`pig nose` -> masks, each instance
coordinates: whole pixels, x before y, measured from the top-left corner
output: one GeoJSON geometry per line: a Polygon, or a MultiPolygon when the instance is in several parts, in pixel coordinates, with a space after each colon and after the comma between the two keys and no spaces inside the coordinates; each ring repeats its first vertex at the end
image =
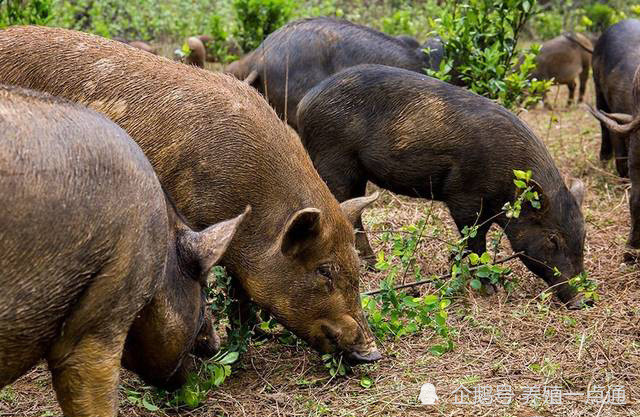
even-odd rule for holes
{"type": "Polygon", "coordinates": [[[348,362],[352,364],[358,364],[371,363],[379,360],[383,357],[378,350],[374,350],[364,355],[357,352],[350,352],[347,357],[348,362]]]}

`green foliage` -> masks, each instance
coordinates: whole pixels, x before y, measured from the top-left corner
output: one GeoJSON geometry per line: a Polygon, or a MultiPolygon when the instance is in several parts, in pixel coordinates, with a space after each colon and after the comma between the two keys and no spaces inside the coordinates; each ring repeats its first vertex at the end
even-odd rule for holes
{"type": "Polygon", "coordinates": [[[153,0],[142,0],[134,2],[129,2],[121,0],[55,0],[55,17],[52,23],[57,26],[90,32],[106,37],[120,37],[130,40],[138,39],[145,40],[165,38],[176,39],[182,39],[205,32],[208,27],[210,17],[216,10],[214,3],[203,0],[175,0],[171,1],[153,0]]]}
{"type": "MultiPolygon", "coordinates": [[[[233,352],[244,353],[248,348],[249,341],[253,335],[253,325],[255,324],[248,321],[241,323],[233,316],[238,307],[237,302],[233,294],[232,277],[227,274],[225,269],[221,266],[217,266],[212,269],[211,273],[214,279],[214,284],[208,288],[208,295],[209,307],[212,313],[214,324],[216,326],[226,319],[226,323],[227,336],[226,347],[228,351],[233,352]]],[[[249,314],[254,317],[258,314],[253,305],[249,314]]]]}
{"type": "MultiPolygon", "coordinates": [[[[437,32],[444,41],[445,56],[438,71],[428,71],[429,74],[445,81],[455,81],[464,84],[473,92],[498,101],[504,106],[510,109],[522,104],[527,98],[529,102],[541,98],[540,92],[544,90],[545,84],[528,78],[531,65],[518,65],[516,53],[517,41],[524,25],[534,12],[536,0],[466,0],[462,2],[455,2],[444,11],[440,18],[433,22],[437,32]]],[[[531,63],[538,49],[534,49],[524,52],[524,61],[531,63]]]]}
{"type": "Polygon", "coordinates": [[[351,368],[343,359],[343,354],[332,354],[330,353],[322,355],[322,360],[329,373],[333,377],[337,377],[335,376],[343,377],[351,372],[351,368]]]}
{"type": "Polygon", "coordinates": [[[295,6],[295,0],[233,0],[233,7],[236,18],[236,24],[233,33],[243,51],[249,51],[257,48],[260,44],[268,35],[282,26],[289,20],[295,6]]]}
{"type": "Polygon", "coordinates": [[[575,277],[569,280],[569,285],[571,285],[578,293],[582,295],[585,301],[591,301],[595,302],[599,301],[600,297],[597,291],[597,284],[593,281],[589,279],[586,272],[583,272],[575,277]]]}
{"type": "Polygon", "coordinates": [[[551,11],[547,12],[542,12],[536,15],[532,20],[532,26],[538,38],[544,40],[548,40],[559,35],[563,32],[563,16],[556,11],[551,11]]]}
{"type": "Polygon", "coordinates": [[[590,30],[597,32],[601,32],[611,25],[612,25],[625,18],[625,14],[624,13],[613,8],[606,4],[598,3],[597,2],[583,8],[585,16],[588,20],[586,22],[590,30]]]}
{"type": "Polygon", "coordinates": [[[416,36],[421,28],[416,27],[412,9],[401,9],[387,17],[383,17],[381,22],[382,24],[382,31],[391,35],[404,35],[402,34],[416,36]]]}
{"type": "MultiPolygon", "coordinates": [[[[461,232],[461,238],[451,246],[451,253],[453,260],[450,280],[439,284],[444,297],[450,297],[463,290],[468,286],[477,291],[482,289],[483,280],[495,286],[501,286],[508,292],[513,289],[514,283],[510,278],[512,272],[510,268],[496,264],[494,259],[489,252],[478,254],[468,251],[468,240],[476,238],[480,225],[465,226],[461,232]]],[[[514,170],[514,183],[518,191],[518,195],[514,202],[509,202],[504,205],[501,213],[508,218],[519,218],[524,203],[529,203],[534,209],[540,209],[539,197],[532,184],[531,171],[514,170]]],[[[497,252],[499,243],[502,233],[495,239],[494,252],[497,252]]]]}
{"type": "Polygon", "coordinates": [[[226,62],[230,62],[238,58],[237,56],[229,54],[228,33],[224,25],[222,16],[216,14],[212,14],[209,19],[208,32],[212,39],[206,46],[207,48],[207,54],[215,59],[215,61],[226,63],[226,62]]]}
{"type": "Polygon", "coordinates": [[[362,296],[362,307],[368,315],[369,323],[374,334],[380,339],[397,338],[420,331],[427,328],[433,329],[441,338],[442,342],[431,347],[431,353],[439,355],[453,349],[453,343],[450,338],[450,331],[446,321],[448,316],[447,309],[452,301],[433,294],[417,297],[397,291],[394,287],[400,274],[406,275],[410,271],[414,279],[418,280],[422,277],[419,266],[415,265],[415,253],[418,248],[426,226],[426,219],[421,219],[417,225],[404,226],[399,233],[384,232],[382,240],[394,242],[392,252],[385,254],[382,250],[377,256],[376,268],[387,273],[380,286],[381,291],[377,296],[362,296]]]}
{"type": "Polygon", "coordinates": [[[531,171],[513,170],[515,176],[514,183],[517,189],[518,196],[513,203],[508,202],[503,207],[503,209],[507,218],[518,218],[522,208],[522,203],[529,202],[534,209],[539,209],[541,206],[538,193],[534,189],[532,182],[532,175],[531,171]]]}
{"type": "Polygon", "coordinates": [[[232,372],[231,365],[236,362],[239,356],[239,352],[228,351],[220,352],[213,358],[205,362],[202,366],[199,373],[189,375],[187,382],[180,388],[166,404],[173,407],[184,405],[190,408],[194,408],[200,405],[205,399],[209,391],[220,386],[232,372]]]}
{"type": "Polygon", "coordinates": [[[52,20],[52,12],[53,0],[0,0],[0,29],[12,25],[46,25],[52,20]]]}

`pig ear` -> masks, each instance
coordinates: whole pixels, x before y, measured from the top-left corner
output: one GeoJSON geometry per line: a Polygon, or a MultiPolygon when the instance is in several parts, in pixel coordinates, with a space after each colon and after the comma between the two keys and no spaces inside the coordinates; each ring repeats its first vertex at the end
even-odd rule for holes
{"type": "Polygon", "coordinates": [[[316,208],[305,208],[294,213],[288,221],[285,227],[280,247],[282,252],[285,256],[289,256],[294,257],[303,252],[311,246],[320,233],[320,227],[321,211],[316,208]]]}
{"type": "Polygon", "coordinates": [[[198,264],[200,273],[198,278],[206,278],[212,268],[224,254],[235,233],[239,226],[251,209],[248,205],[244,212],[235,218],[217,223],[199,232],[189,230],[181,235],[179,239],[180,253],[185,255],[187,259],[198,264]]]}
{"type": "Polygon", "coordinates": [[[575,198],[579,206],[583,206],[582,205],[584,199],[585,189],[584,183],[580,180],[576,178],[572,178],[569,182],[569,186],[568,187],[571,193],[575,198]]]}
{"type": "Polygon", "coordinates": [[[379,192],[376,192],[368,196],[351,199],[345,201],[341,203],[341,208],[344,214],[351,223],[351,224],[355,225],[359,218],[364,208],[376,201],[379,196],[379,192]]]}

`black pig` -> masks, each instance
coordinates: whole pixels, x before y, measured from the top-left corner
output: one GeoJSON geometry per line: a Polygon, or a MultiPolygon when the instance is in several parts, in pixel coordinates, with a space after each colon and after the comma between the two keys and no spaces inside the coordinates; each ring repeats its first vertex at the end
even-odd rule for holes
{"type": "MultiPolygon", "coordinates": [[[[318,171],[339,201],[364,194],[367,180],[401,195],[445,201],[459,230],[476,223],[481,225],[476,238],[469,242],[469,249],[480,254],[486,250],[485,235],[493,222],[504,228],[514,250],[523,254],[520,258],[528,268],[554,287],[562,301],[575,306],[579,301],[566,281],[583,271],[584,222],[579,205],[582,187],[578,181],[571,187],[577,197],[568,189],[545,146],[520,119],[494,102],[463,89],[411,71],[378,65],[364,65],[347,69],[327,79],[312,89],[300,103],[298,113],[300,136],[318,171]],[[503,215],[494,218],[515,195],[513,169],[531,169],[543,207],[539,211],[527,206],[518,218],[508,219],[503,215]],[[554,266],[561,272],[554,275],[554,266]]],[[[363,255],[373,255],[365,235],[360,233],[358,247],[363,255]]]]}

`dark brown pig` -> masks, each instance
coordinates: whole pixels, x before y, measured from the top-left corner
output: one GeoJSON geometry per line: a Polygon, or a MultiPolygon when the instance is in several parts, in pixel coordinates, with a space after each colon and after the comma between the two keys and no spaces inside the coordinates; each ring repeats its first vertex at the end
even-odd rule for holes
{"type": "MultiPolygon", "coordinates": [[[[364,65],[345,70],[327,79],[312,89],[300,103],[298,112],[299,130],[301,138],[317,169],[339,201],[364,195],[367,180],[399,194],[444,201],[459,229],[476,224],[480,225],[476,238],[469,241],[469,250],[481,254],[486,250],[485,236],[492,223],[500,224],[524,264],[554,288],[562,301],[574,307],[579,301],[566,281],[583,271],[584,222],[580,209],[582,183],[575,182],[576,198],[565,185],[550,155],[544,145],[519,118],[493,101],[430,77],[401,69],[377,65],[364,65]],[[525,208],[519,218],[509,219],[500,213],[504,204],[515,199],[514,169],[531,170],[541,201],[542,209],[525,208]],[[561,272],[558,277],[554,272],[555,266],[561,272]]],[[[372,254],[365,233],[358,245],[362,253],[372,254]]]]}
{"type": "MultiPolygon", "coordinates": [[[[593,60],[593,76],[596,93],[596,106],[599,111],[610,113],[634,114],[634,109],[631,88],[635,71],[640,63],[640,20],[628,19],[611,26],[605,30],[594,47],[593,60]]],[[[602,139],[600,153],[600,159],[605,162],[615,156],[615,162],[617,171],[620,176],[625,177],[629,176],[628,161],[629,136],[608,130],[605,123],[601,123],[601,131],[602,139]]]]}
{"type": "Polygon", "coordinates": [[[281,118],[285,119],[292,127],[296,128],[296,112],[298,103],[309,89],[332,74],[345,68],[366,63],[390,65],[422,73],[429,63],[429,57],[419,48],[413,48],[396,38],[370,28],[342,20],[321,17],[302,20],[290,23],[268,36],[258,48],[227,68],[227,72],[255,86],[269,101],[281,118]]]}
{"type": "Polygon", "coordinates": [[[0,212],[0,284],[3,289],[0,295],[0,387],[11,383],[43,358],[47,360],[56,393],[65,417],[115,417],[120,363],[125,344],[124,364],[147,380],[161,387],[172,388],[184,382],[188,353],[193,350],[212,356],[218,346],[210,323],[205,323],[205,286],[208,272],[225,250],[241,217],[195,232],[186,226],[166,198],[151,165],[135,142],[119,127],[101,115],[75,104],[40,93],[0,85],[0,193],[3,197],[3,208],[0,212]]]}
{"type": "MultiPolygon", "coordinates": [[[[544,43],[536,59],[536,66],[530,77],[542,80],[554,79],[554,83],[567,85],[569,92],[567,106],[571,106],[575,98],[576,77],[580,79],[579,96],[578,102],[582,102],[586,89],[593,50],[593,46],[587,37],[579,33],[566,33],[544,43]]],[[[542,99],[546,108],[552,108],[545,95],[542,99]]]]}
{"type": "Polygon", "coordinates": [[[199,230],[236,214],[250,203],[253,210],[241,227],[221,262],[246,292],[251,299],[271,313],[284,325],[320,351],[343,350],[356,360],[373,360],[380,357],[359,302],[359,260],[355,250],[353,224],[363,208],[375,198],[361,198],[339,204],[315,170],[297,135],[288,128],[254,89],[230,76],[201,70],[147,54],[139,54],[116,42],[74,31],[41,27],[13,27],[0,32],[0,80],[52,93],[82,103],[105,114],[128,132],[149,158],[161,182],[191,226],[199,230]]]}
{"type": "Polygon", "coordinates": [[[591,112],[603,123],[610,133],[629,138],[628,166],[631,183],[631,194],[629,199],[631,219],[631,227],[626,250],[624,254],[624,261],[630,263],[637,263],[640,259],[640,131],[640,65],[635,72],[632,88],[633,106],[633,114],[610,114],[597,110],[591,108],[591,112]]]}

